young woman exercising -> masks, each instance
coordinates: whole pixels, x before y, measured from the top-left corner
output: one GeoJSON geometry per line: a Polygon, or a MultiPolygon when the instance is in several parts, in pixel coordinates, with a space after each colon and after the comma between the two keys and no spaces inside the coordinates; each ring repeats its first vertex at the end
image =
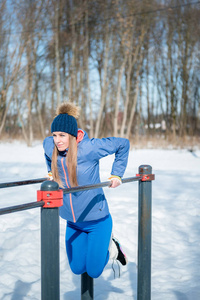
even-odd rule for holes
{"type": "MultiPolygon", "coordinates": [[[[60,185],[60,188],[67,188],[74,187],[79,185],[96,184],[100,183],[99,166],[99,160],[108,155],[115,154],[115,158],[113,164],[110,179],[111,183],[110,187],[115,188],[121,184],[121,178],[125,171],[127,163],[129,150],[129,141],[126,139],[113,137],[98,139],[90,139],[85,131],[77,127],[77,119],[79,115],[79,108],[71,103],[63,103],[57,110],[57,115],[54,119],[51,125],[52,136],[45,139],[43,143],[48,172],[52,172],[53,179],[60,185]]],[[[76,192],[71,194],[64,194],[63,205],[60,209],[60,216],[67,220],[66,235],[66,249],[70,267],[74,274],[80,274],[87,272],[89,276],[96,278],[100,276],[109,259],[112,258],[119,260],[122,265],[126,265],[127,261],[126,257],[122,251],[119,242],[112,237],[112,219],[110,214],[107,201],[102,188],[98,188],[92,190],[76,192]]]]}

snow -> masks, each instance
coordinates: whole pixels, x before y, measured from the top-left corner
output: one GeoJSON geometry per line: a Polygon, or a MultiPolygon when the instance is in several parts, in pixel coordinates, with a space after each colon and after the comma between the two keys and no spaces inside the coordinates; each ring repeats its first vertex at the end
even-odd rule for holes
{"type": "MultiPolygon", "coordinates": [[[[186,150],[140,149],[131,149],[127,169],[124,177],[131,177],[138,173],[138,166],[144,164],[150,164],[157,179],[152,184],[152,300],[164,299],[171,300],[196,300],[200,299],[200,216],[200,150],[192,153],[186,150]]],[[[41,300],[40,293],[40,207],[28,210],[0,216],[0,300],[41,300]]],[[[128,265],[121,268],[121,277],[118,279],[118,269],[116,263],[114,266],[116,274],[115,279],[110,261],[101,276],[94,280],[94,299],[99,300],[137,299],[137,267],[138,195],[138,183],[134,182],[121,185],[115,189],[105,188],[114,224],[114,235],[118,238],[129,261],[128,265]]],[[[31,148],[19,142],[0,143],[1,182],[40,178],[46,176],[46,169],[42,146],[39,141],[31,148]]],[[[80,276],[74,275],[69,269],[65,249],[65,221],[60,219],[60,284],[61,300],[68,300],[80,299],[80,276]]],[[[1,189],[0,208],[8,206],[36,201],[36,191],[41,188],[39,184],[1,189]]],[[[106,181],[109,176],[113,158],[111,155],[101,161],[101,181],[106,181]]]]}

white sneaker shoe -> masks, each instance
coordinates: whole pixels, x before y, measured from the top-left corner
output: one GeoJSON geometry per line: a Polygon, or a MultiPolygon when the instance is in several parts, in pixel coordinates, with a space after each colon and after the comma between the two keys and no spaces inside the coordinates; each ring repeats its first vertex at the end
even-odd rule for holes
{"type": "Polygon", "coordinates": [[[110,259],[114,259],[119,261],[123,266],[127,265],[128,261],[126,256],[122,250],[122,249],[119,242],[116,238],[112,237],[109,251],[110,253],[110,259]]]}

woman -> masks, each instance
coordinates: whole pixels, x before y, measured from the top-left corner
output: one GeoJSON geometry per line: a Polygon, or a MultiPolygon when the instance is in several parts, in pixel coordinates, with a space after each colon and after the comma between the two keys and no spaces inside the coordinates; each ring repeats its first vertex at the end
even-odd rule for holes
{"type": "MultiPolygon", "coordinates": [[[[68,188],[80,185],[95,184],[100,183],[99,168],[99,160],[104,157],[111,154],[115,154],[115,159],[112,168],[110,180],[111,182],[110,188],[114,188],[121,184],[121,178],[123,175],[127,164],[129,149],[129,141],[126,139],[113,137],[100,139],[89,139],[86,132],[78,128],[76,119],[79,117],[79,108],[71,103],[64,103],[57,109],[57,115],[54,119],[51,125],[52,136],[45,139],[43,143],[48,170],[48,172],[52,172],[53,179],[58,182],[61,188],[68,188]]],[[[119,260],[123,265],[127,265],[127,260],[120,247],[118,241],[111,237],[112,231],[112,220],[104,193],[101,187],[96,189],[64,195],[64,203],[60,210],[60,216],[67,220],[66,237],[66,249],[69,262],[72,271],[76,274],[80,274],[87,272],[89,276],[96,278],[100,276],[109,259],[112,258],[119,260]]]]}

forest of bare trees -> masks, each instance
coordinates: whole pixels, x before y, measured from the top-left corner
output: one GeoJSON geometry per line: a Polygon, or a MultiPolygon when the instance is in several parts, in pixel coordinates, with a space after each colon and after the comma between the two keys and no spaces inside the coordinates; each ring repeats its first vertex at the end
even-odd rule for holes
{"type": "Polygon", "coordinates": [[[35,139],[41,139],[50,134],[50,124],[54,116],[57,105],[64,101],[71,101],[81,106],[81,116],[79,120],[79,126],[87,131],[90,137],[119,136],[134,139],[134,137],[155,135],[173,138],[191,136],[199,136],[200,130],[200,1],[175,0],[66,0],[0,0],[0,139],[7,137],[16,138],[23,138],[30,147],[35,139]]]}

